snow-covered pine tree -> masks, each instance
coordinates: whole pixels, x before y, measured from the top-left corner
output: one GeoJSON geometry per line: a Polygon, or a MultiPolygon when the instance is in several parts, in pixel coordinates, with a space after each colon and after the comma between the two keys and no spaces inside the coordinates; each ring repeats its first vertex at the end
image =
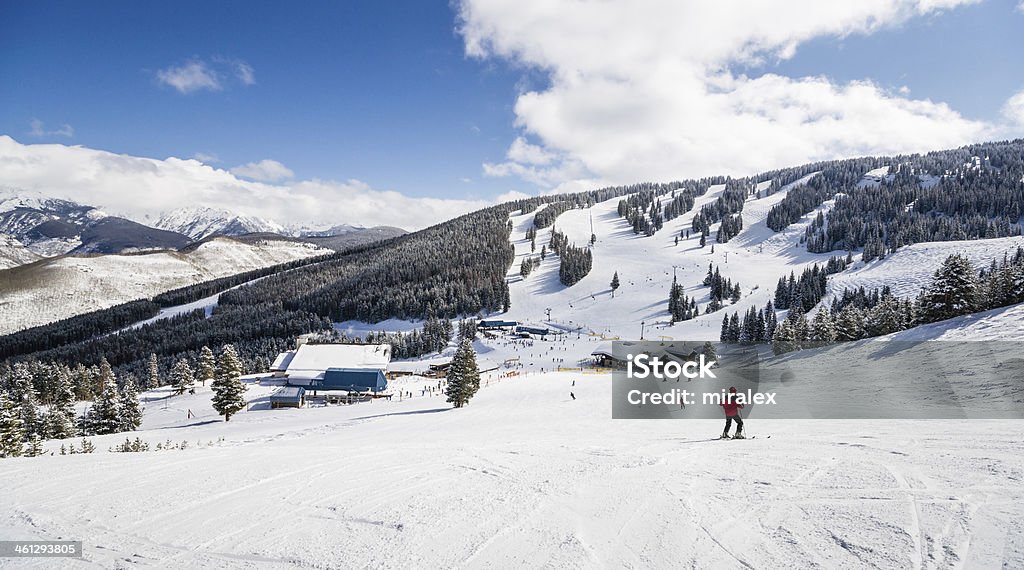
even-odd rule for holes
{"type": "Polygon", "coordinates": [[[613,299],[614,297],[615,291],[619,288],[620,284],[619,276],[616,270],[613,275],[610,285],[613,299]]]}
{"type": "Polygon", "coordinates": [[[42,444],[42,438],[36,433],[34,433],[29,435],[25,445],[23,456],[28,457],[34,457],[41,456],[44,452],[42,444]]]}
{"type": "Polygon", "coordinates": [[[790,314],[787,318],[792,324],[796,341],[800,342],[808,340],[810,333],[810,326],[806,316],[806,315],[800,307],[791,310],[790,314]]]}
{"type": "Polygon", "coordinates": [[[197,378],[205,387],[205,381],[214,379],[215,371],[215,359],[212,350],[207,346],[203,346],[200,352],[197,374],[197,378]]]}
{"type": "Polygon", "coordinates": [[[733,313],[730,318],[728,331],[729,335],[729,342],[737,343],[740,339],[740,327],[738,313],[733,313]]]}
{"type": "Polygon", "coordinates": [[[170,376],[170,383],[174,388],[176,394],[180,395],[194,387],[195,381],[194,375],[191,367],[185,359],[179,359],[172,368],[170,376]]]}
{"type": "Polygon", "coordinates": [[[777,330],[778,323],[777,316],[772,302],[770,299],[766,304],[764,311],[765,319],[765,331],[764,340],[769,343],[772,341],[776,328],[777,330]]]}
{"type": "Polygon", "coordinates": [[[852,305],[846,305],[839,313],[835,320],[836,341],[850,341],[860,339],[864,337],[864,317],[862,312],[856,307],[852,305]]]}
{"type": "Polygon", "coordinates": [[[72,372],[72,384],[75,389],[75,400],[90,400],[94,398],[95,392],[96,381],[90,369],[79,363],[72,372]]]}
{"type": "Polygon", "coordinates": [[[935,322],[970,313],[979,307],[979,285],[976,271],[970,261],[963,254],[953,254],[948,257],[936,271],[930,284],[921,294],[921,305],[922,317],[925,322],[935,322]]]}
{"type": "Polygon", "coordinates": [[[245,408],[247,404],[245,397],[246,389],[240,378],[242,371],[242,366],[235,347],[227,343],[222,349],[216,371],[215,378],[211,386],[214,393],[213,406],[216,411],[225,417],[225,421],[229,421],[231,416],[245,408]]]}
{"type": "Polygon", "coordinates": [[[161,386],[159,375],[159,362],[155,353],[151,353],[149,358],[147,370],[148,374],[147,378],[146,389],[154,389],[161,386]]]}
{"type": "Polygon", "coordinates": [[[447,401],[457,408],[464,407],[480,388],[480,376],[476,360],[476,355],[471,342],[467,339],[460,344],[453,358],[447,374],[447,382],[446,391],[447,401]]]}
{"type": "Polygon", "coordinates": [[[75,393],[69,371],[64,367],[57,367],[54,372],[53,385],[53,399],[50,405],[46,420],[46,438],[62,439],[77,436],[77,430],[75,423],[75,410],[74,406],[76,401],[75,393]]]}
{"type": "Polygon", "coordinates": [[[29,363],[18,363],[14,365],[9,390],[9,395],[18,409],[26,439],[29,435],[40,433],[44,427],[39,411],[38,398],[33,383],[33,375],[29,363]]]}
{"type": "Polygon", "coordinates": [[[143,409],[139,397],[139,388],[134,376],[129,374],[126,378],[120,396],[120,402],[121,422],[120,431],[134,431],[140,426],[143,415],[143,409]]]}
{"type": "Polygon", "coordinates": [[[458,336],[459,343],[466,338],[472,340],[476,338],[478,330],[478,321],[475,319],[464,319],[459,321],[458,336]]]}
{"type": "Polygon", "coordinates": [[[819,343],[827,344],[835,341],[836,335],[835,324],[831,312],[827,307],[823,307],[816,312],[810,324],[810,340],[819,343]]]}
{"type": "Polygon", "coordinates": [[[878,304],[865,312],[865,336],[880,336],[903,330],[905,326],[902,308],[898,300],[889,295],[882,298],[878,304]]]}
{"type": "Polygon", "coordinates": [[[792,321],[787,318],[780,322],[776,331],[773,336],[772,347],[775,355],[779,355],[794,351],[800,348],[796,338],[796,332],[792,321]]]}
{"type": "Polygon", "coordinates": [[[0,391],[0,458],[21,456],[23,449],[23,445],[25,437],[25,432],[18,407],[4,392],[0,391]]]}
{"type": "Polygon", "coordinates": [[[116,379],[109,363],[103,358],[100,364],[100,373],[99,377],[102,389],[95,399],[91,408],[89,422],[92,433],[99,435],[117,433],[121,428],[121,417],[120,394],[116,383],[116,379]]]}

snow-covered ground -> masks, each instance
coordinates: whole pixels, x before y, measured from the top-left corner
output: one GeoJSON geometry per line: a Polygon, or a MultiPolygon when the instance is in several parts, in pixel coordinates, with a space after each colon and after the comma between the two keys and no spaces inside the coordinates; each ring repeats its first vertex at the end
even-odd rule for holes
{"type": "Polygon", "coordinates": [[[189,449],[120,454],[105,452],[123,436],[96,437],[97,454],[13,459],[0,461],[0,534],[7,539],[82,539],[85,543],[85,560],[1,559],[4,567],[314,567],[321,568],[566,566],[570,567],[717,568],[810,567],[940,568],[952,567],[1013,568],[1024,564],[1024,454],[1020,453],[1020,425],[1012,421],[749,421],[753,441],[714,441],[720,421],[622,421],[609,419],[610,381],[607,375],[550,372],[509,378],[485,386],[467,408],[452,411],[439,395],[337,407],[242,412],[226,424],[211,417],[200,401],[206,392],[149,403],[142,439],[151,443],[189,441],[189,449]],[[184,407],[206,414],[186,421],[184,407]]]}
{"type": "Polygon", "coordinates": [[[310,244],[285,241],[245,243],[227,238],[217,238],[203,243],[194,250],[182,253],[166,251],[144,254],[61,257],[30,265],[0,271],[0,335],[137,299],[144,298],[187,285],[325,253],[323,249],[310,244]]]}
{"type": "Polygon", "coordinates": [[[954,254],[964,254],[978,269],[987,268],[992,260],[1001,261],[1005,253],[1012,257],[1019,246],[1024,246],[1024,236],[1012,237],[966,241],[920,243],[902,247],[882,260],[876,260],[866,264],[861,263],[829,278],[828,289],[829,293],[823,301],[829,303],[834,296],[841,296],[845,287],[853,290],[863,286],[867,291],[889,285],[894,296],[915,298],[931,281],[935,272],[947,257],[954,254]]]}
{"type": "MultiPolygon", "coordinates": [[[[1024,427],[1019,420],[748,420],[746,441],[714,440],[721,431],[720,420],[611,420],[612,377],[579,368],[604,338],[717,339],[724,311],[670,326],[665,305],[673,273],[703,310],[708,289],[700,285],[710,262],[742,284],[743,296],[728,312],[761,306],[772,297],[777,279],[830,256],[809,254],[797,243],[813,213],[778,235],[763,226],[767,212],[781,195],[748,200],[743,232],[729,243],[699,248],[696,237],[673,242],[682,229],[689,228],[693,211],[667,223],[653,238],[638,236],[616,214],[617,199],[562,214],[554,226],[581,246],[595,233],[594,268],[579,284],[565,288],[558,281],[558,257],[551,256],[524,280],[518,274],[523,256],[538,255],[551,229],[538,231],[536,254],[523,237],[534,215],[512,216],[517,257],[509,276],[513,309],[501,317],[570,331],[531,341],[501,336],[475,343],[480,359],[505,364],[490,376],[468,407],[453,411],[435,388],[437,380],[412,375],[392,381],[393,398],[348,406],[269,410],[265,399],[277,386],[250,384],[250,408],[225,423],[213,413],[205,386],[194,395],[148,392],[143,429],[133,434],[155,446],[158,442],[190,442],[186,450],[107,454],[125,435],[94,437],[96,454],[0,460],[0,536],[14,539],[82,539],[87,547],[84,561],[0,559],[0,567],[318,567],[462,568],[531,566],[595,568],[1024,568],[1024,427]],[[612,298],[609,283],[618,270],[621,286],[612,298]]],[[[909,292],[933,272],[948,251],[968,251],[982,261],[1014,246],[1012,240],[918,245],[834,278],[864,284],[877,277],[909,292]]],[[[1020,340],[1024,338],[1024,305],[986,312],[893,334],[893,340],[1020,340]]],[[[409,330],[419,324],[399,320],[375,324],[341,322],[336,328],[351,333],[409,330]]],[[[721,193],[721,185],[698,198],[694,213],[721,193]]]]}
{"type": "MultiPolygon", "coordinates": [[[[701,285],[710,263],[719,267],[722,275],[742,284],[743,298],[727,312],[744,311],[751,306],[762,307],[773,297],[777,279],[817,262],[824,263],[832,254],[809,254],[799,241],[807,224],[817,215],[817,209],[782,232],[774,233],[764,225],[770,207],[781,200],[790,187],[809,181],[812,174],[772,195],[748,200],[744,209],[744,230],[727,244],[714,243],[717,224],[713,225],[706,247],[700,248],[698,234],[675,243],[675,236],[690,228],[694,214],[720,196],[725,185],[712,186],[705,195],[698,197],[692,211],[665,223],[664,228],[652,237],[634,235],[628,224],[617,215],[618,198],[602,202],[591,208],[571,210],[558,217],[554,227],[578,245],[588,244],[592,230],[598,241],[593,245],[593,269],[583,280],[567,289],[558,280],[558,257],[550,256],[524,280],[518,274],[521,258],[539,256],[541,245],[550,241],[550,228],[537,231],[537,251],[532,254],[524,233],[532,225],[533,214],[513,216],[512,240],[518,254],[509,276],[513,308],[506,317],[526,321],[544,321],[548,307],[553,321],[592,332],[626,338],[639,338],[641,321],[645,324],[645,338],[718,339],[723,311],[671,325],[667,311],[668,292],[675,274],[686,295],[695,298],[702,310],[709,300],[709,289],[701,285]],[[613,298],[610,285],[614,273],[618,271],[621,285],[613,298]]],[[[830,207],[830,201],[818,210],[830,207]]]]}
{"type": "Polygon", "coordinates": [[[0,270],[18,266],[36,261],[42,258],[42,256],[25,247],[22,243],[13,237],[4,234],[0,234],[0,270]]]}

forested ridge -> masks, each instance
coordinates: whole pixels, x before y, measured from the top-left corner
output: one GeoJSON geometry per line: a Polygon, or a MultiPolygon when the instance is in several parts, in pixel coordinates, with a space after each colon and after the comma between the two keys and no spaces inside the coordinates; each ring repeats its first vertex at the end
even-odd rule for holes
{"type": "Polygon", "coordinates": [[[828,212],[820,212],[807,228],[803,239],[809,252],[821,253],[836,251],[861,251],[865,262],[884,256],[904,245],[928,241],[945,241],[1004,237],[1021,234],[1019,222],[1024,212],[1024,139],[973,145],[919,155],[896,156],[888,159],[868,158],[837,161],[803,186],[791,190],[768,214],[768,226],[777,232],[828,200],[836,198],[828,212]],[[875,182],[862,183],[864,172],[888,165],[888,174],[875,182]]]}

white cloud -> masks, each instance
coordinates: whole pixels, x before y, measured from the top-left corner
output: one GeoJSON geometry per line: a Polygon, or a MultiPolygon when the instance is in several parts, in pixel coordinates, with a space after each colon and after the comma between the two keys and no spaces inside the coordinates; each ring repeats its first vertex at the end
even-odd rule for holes
{"type": "Polygon", "coordinates": [[[1017,10],[1022,13],[1024,13],[1024,0],[1022,0],[1017,6],[1017,10]]]}
{"type": "Polygon", "coordinates": [[[256,83],[254,68],[243,60],[218,57],[214,57],[210,63],[200,58],[195,58],[179,66],[171,66],[157,71],[156,75],[158,83],[171,87],[180,93],[185,94],[203,90],[218,91],[222,90],[234,80],[244,86],[250,86],[256,83]]]}
{"type": "Polygon", "coordinates": [[[511,201],[515,200],[526,199],[532,197],[532,195],[519,191],[513,190],[504,193],[500,195],[496,198],[497,203],[502,203],[511,201]]]}
{"type": "Polygon", "coordinates": [[[266,159],[256,162],[252,162],[229,169],[232,174],[257,181],[268,182],[274,182],[294,178],[294,172],[281,163],[271,159],[266,159]]]}
{"type": "Polygon", "coordinates": [[[735,71],[743,65],[792,57],[804,41],[823,36],[839,37],[870,33],[974,0],[866,0],[859,2],[821,2],[814,0],[780,0],[776,2],[651,0],[647,2],[585,2],[545,0],[461,0],[458,25],[468,55],[479,58],[501,58],[549,76],[543,87],[522,91],[515,102],[516,125],[523,134],[511,142],[505,162],[483,164],[486,176],[517,176],[546,188],[579,187],[583,182],[614,183],[684,178],[714,174],[744,174],[826,158],[919,151],[953,146],[994,136],[1000,129],[985,122],[968,119],[941,102],[909,98],[907,93],[883,88],[868,80],[840,84],[823,77],[748,76],[735,71]]]}
{"type": "Polygon", "coordinates": [[[68,124],[63,124],[60,128],[52,130],[46,130],[45,125],[42,121],[34,117],[30,122],[30,130],[28,134],[34,137],[59,136],[69,137],[69,138],[74,136],[74,129],[68,124]]]}
{"type": "Polygon", "coordinates": [[[246,86],[255,84],[255,78],[254,69],[248,63],[238,61],[240,62],[235,62],[235,69],[238,79],[246,86]]]}
{"type": "Polygon", "coordinates": [[[223,89],[218,73],[202,60],[193,60],[180,66],[173,66],[157,71],[157,79],[160,83],[173,88],[181,93],[186,94],[201,90],[217,91],[223,89]]]}
{"type": "Polygon", "coordinates": [[[1012,124],[1020,127],[1024,127],[1024,89],[1008,99],[1002,109],[1003,117],[1012,124]]]}
{"type": "Polygon", "coordinates": [[[221,162],[218,156],[214,154],[210,154],[201,152],[196,152],[191,157],[199,161],[207,164],[211,164],[221,162]]]}
{"type": "Polygon", "coordinates": [[[377,190],[358,180],[343,181],[313,180],[274,184],[242,180],[227,170],[216,168],[192,159],[169,158],[162,160],[121,155],[82,147],[56,144],[22,144],[8,136],[0,135],[0,179],[8,186],[41,192],[49,196],[65,198],[100,207],[108,212],[140,219],[185,206],[206,206],[269,219],[286,224],[313,224],[327,226],[345,223],[363,225],[392,225],[414,230],[487,206],[490,202],[409,197],[397,192],[377,190]]]}
{"type": "Polygon", "coordinates": [[[523,137],[519,137],[514,140],[507,153],[507,157],[513,161],[526,164],[541,165],[549,164],[554,158],[553,154],[540,146],[529,143],[523,137]]]}

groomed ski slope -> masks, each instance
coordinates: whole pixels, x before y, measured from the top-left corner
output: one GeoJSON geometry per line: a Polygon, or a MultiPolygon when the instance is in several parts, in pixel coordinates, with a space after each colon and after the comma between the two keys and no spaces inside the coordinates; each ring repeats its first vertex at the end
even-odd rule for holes
{"type": "Polygon", "coordinates": [[[593,269],[582,281],[567,289],[558,280],[558,256],[550,256],[524,280],[518,275],[522,258],[539,256],[541,246],[550,242],[551,228],[539,229],[533,254],[524,233],[532,226],[534,214],[513,216],[512,241],[518,254],[509,275],[512,304],[508,317],[531,322],[544,321],[547,307],[556,326],[633,339],[640,337],[640,322],[645,323],[645,338],[656,340],[660,337],[718,340],[723,315],[736,311],[742,313],[752,306],[761,308],[773,298],[777,279],[815,263],[825,263],[831,255],[845,256],[845,252],[809,254],[798,241],[808,223],[832,204],[828,202],[778,234],[764,225],[770,207],[781,201],[789,189],[810,179],[813,173],[769,196],[748,199],[743,212],[744,230],[725,245],[714,242],[718,224],[713,224],[705,248],[701,248],[696,234],[675,244],[675,236],[690,229],[694,214],[720,196],[725,185],[715,185],[697,199],[693,209],[666,224],[653,236],[635,235],[629,225],[617,214],[618,197],[595,205],[591,208],[570,210],[559,216],[553,226],[579,246],[588,244],[592,233],[598,238],[593,247],[593,269]],[[718,267],[723,276],[741,284],[743,294],[739,302],[720,312],[671,325],[666,302],[674,274],[688,297],[695,297],[702,312],[709,301],[709,289],[701,285],[711,263],[718,267]],[[621,285],[613,298],[610,285],[614,273],[618,271],[621,285]]]}
{"type": "Polygon", "coordinates": [[[190,440],[192,449],[128,454],[103,453],[119,436],[96,437],[97,454],[14,459],[0,462],[0,535],[10,539],[84,539],[85,560],[0,559],[4,568],[115,567],[231,568],[296,566],[326,568],[405,567],[628,567],[647,568],[878,567],[882,568],[1019,567],[1023,562],[1024,466],[1018,422],[856,421],[750,421],[756,440],[716,442],[720,421],[611,421],[609,377],[561,372],[510,378],[483,388],[467,408],[452,411],[441,396],[332,408],[242,412],[228,424],[197,419],[192,427],[155,427],[137,434],[150,442],[190,440]]]}

